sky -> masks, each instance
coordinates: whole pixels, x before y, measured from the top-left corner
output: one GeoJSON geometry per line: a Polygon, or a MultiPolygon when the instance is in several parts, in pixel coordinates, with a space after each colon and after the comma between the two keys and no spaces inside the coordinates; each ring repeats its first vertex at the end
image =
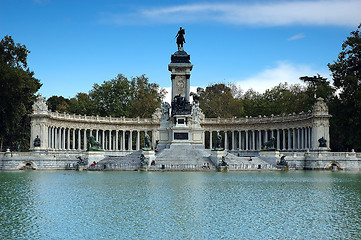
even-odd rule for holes
{"type": "Polygon", "coordinates": [[[241,1],[229,0],[208,1],[190,0],[153,1],[138,0],[0,0],[0,37],[11,35],[15,42],[23,44],[32,52],[28,55],[28,65],[43,85],[38,92],[48,98],[55,95],[70,98],[81,92],[89,93],[95,83],[100,84],[122,74],[129,78],[144,74],[150,80],[169,90],[171,85],[168,67],[170,56],[178,49],[174,39],[180,26],[186,31],[184,50],[191,55],[192,70],[191,75],[191,87],[204,87],[216,83],[234,83],[244,91],[251,88],[261,93],[283,82],[302,84],[298,77],[320,74],[332,81],[327,65],[336,60],[343,42],[361,22],[361,0],[291,0],[245,0],[241,1]]]}

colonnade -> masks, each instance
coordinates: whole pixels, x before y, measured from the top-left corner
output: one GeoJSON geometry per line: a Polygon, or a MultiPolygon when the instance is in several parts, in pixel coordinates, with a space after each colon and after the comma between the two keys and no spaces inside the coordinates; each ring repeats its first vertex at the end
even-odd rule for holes
{"type": "Polygon", "coordinates": [[[263,144],[273,138],[276,140],[274,145],[277,150],[306,150],[312,148],[312,127],[302,127],[300,128],[272,129],[256,130],[218,130],[214,131],[210,130],[205,132],[205,147],[209,149],[213,148],[218,134],[221,134],[222,138],[222,147],[228,150],[244,150],[246,151],[251,150],[257,151],[262,149],[263,144]]]}
{"type": "Polygon", "coordinates": [[[146,132],[150,136],[151,140],[155,140],[155,132],[151,130],[150,131],[142,129],[143,130],[111,130],[89,129],[66,128],[64,127],[48,127],[48,149],[53,150],[88,150],[88,140],[90,136],[94,136],[96,141],[100,143],[103,150],[113,151],[138,150],[142,147],[144,137],[146,132]]]}

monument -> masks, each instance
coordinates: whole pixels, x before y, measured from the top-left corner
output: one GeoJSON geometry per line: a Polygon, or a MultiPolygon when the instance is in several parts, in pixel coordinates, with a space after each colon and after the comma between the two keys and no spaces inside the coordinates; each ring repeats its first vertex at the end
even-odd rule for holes
{"type": "Polygon", "coordinates": [[[187,144],[203,146],[203,131],[200,125],[201,120],[204,116],[198,104],[199,103],[190,104],[190,77],[193,66],[190,61],[190,55],[183,49],[185,29],[180,28],[176,36],[177,38],[178,51],[171,55],[171,62],[168,66],[168,69],[171,73],[171,81],[172,85],[171,92],[171,97],[172,101],[171,104],[167,103],[162,103],[162,116],[160,121],[159,136],[159,144],[165,144],[169,146],[173,144],[180,144],[182,145],[187,144]],[[168,112],[171,106],[171,113],[168,112]]]}

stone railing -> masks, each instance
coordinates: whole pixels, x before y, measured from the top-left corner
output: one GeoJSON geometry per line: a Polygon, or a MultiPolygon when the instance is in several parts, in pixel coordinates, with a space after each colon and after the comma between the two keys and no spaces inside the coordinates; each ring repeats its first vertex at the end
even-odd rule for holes
{"type": "Polygon", "coordinates": [[[312,112],[309,111],[308,113],[300,112],[302,113],[296,114],[297,113],[279,115],[263,116],[259,115],[258,117],[247,116],[242,118],[233,117],[235,118],[205,118],[202,122],[201,124],[207,125],[208,124],[252,124],[269,123],[288,122],[292,122],[308,120],[312,118],[312,112]]]}
{"type": "Polygon", "coordinates": [[[119,117],[119,118],[108,116],[110,117],[92,116],[82,115],[63,113],[53,112],[49,111],[48,114],[50,118],[54,120],[71,121],[92,123],[111,123],[118,124],[116,123],[131,124],[154,124],[159,122],[159,120],[158,119],[148,118],[141,118],[139,117],[135,118],[131,118],[119,117]]]}

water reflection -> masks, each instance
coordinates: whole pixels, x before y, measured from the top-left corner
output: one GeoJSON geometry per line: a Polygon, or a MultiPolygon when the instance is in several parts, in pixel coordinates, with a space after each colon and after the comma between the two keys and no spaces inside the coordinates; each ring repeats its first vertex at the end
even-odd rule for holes
{"type": "Polygon", "coordinates": [[[336,239],[361,239],[361,174],[349,172],[298,171],[282,172],[231,172],[227,173],[207,172],[104,172],[38,171],[28,172],[0,172],[0,238],[4,239],[165,239],[336,239]]]}

